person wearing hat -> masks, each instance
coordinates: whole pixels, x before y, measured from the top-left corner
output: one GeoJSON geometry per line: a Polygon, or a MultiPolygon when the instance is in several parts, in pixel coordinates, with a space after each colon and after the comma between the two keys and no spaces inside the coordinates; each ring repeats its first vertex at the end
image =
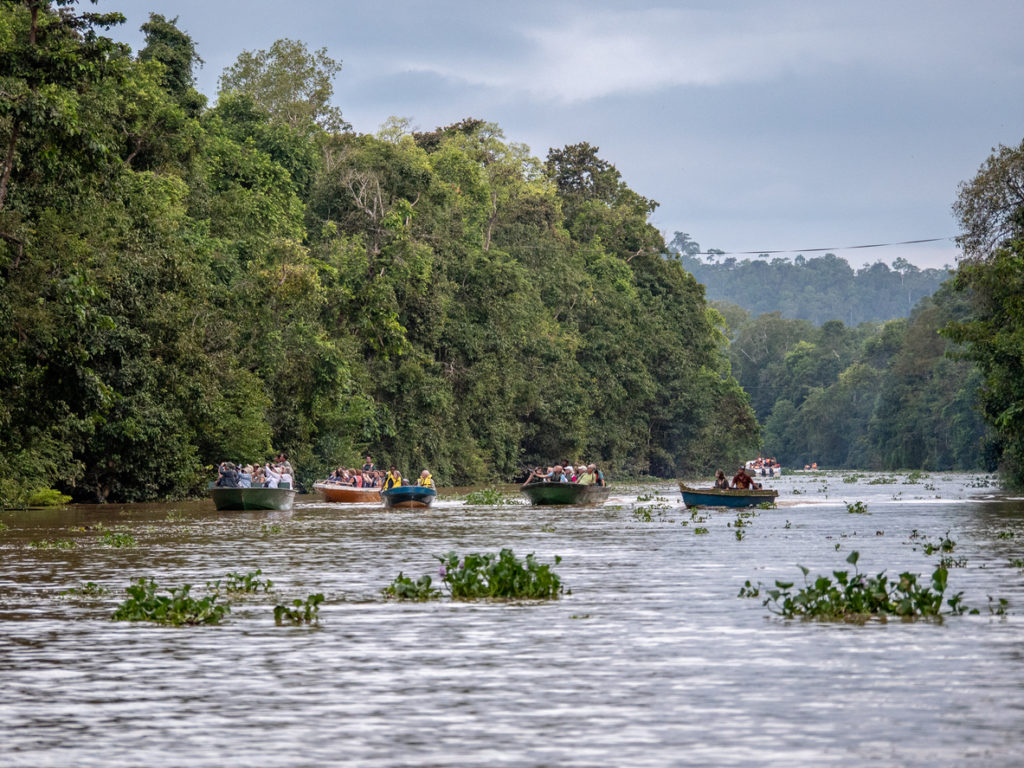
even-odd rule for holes
{"type": "Polygon", "coordinates": [[[431,473],[427,469],[423,469],[417,483],[419,487],[434,488],[434,484],[431,473]]]}
{"type": "Polygon", "coordinates": [[[579,468],[579,476],[577,482],[582,485],[593,485],[596,481],[596,475],[593,470],[593,465],[579,468]]]}
{"type": "Polygon", "coordinates": [[[246,488],[251,488],[252,472],[252,465],[247,465],[241,469],[239,476],[239,487],[246,488]]]}

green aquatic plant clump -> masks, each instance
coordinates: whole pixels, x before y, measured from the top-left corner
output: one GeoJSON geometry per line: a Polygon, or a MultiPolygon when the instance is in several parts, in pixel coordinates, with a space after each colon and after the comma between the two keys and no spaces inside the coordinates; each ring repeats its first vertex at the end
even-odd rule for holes
{"type": "Polygon", "coordinates": [[[245,574],[230,572],[226,575],[223,583],[219,580],[207,582],[207,588],[211,591],[223,591],[230,594],[257,593],[261,591],[265,593],[270,592],[273,586],[272,580],[260,578],[263,570],[257,569],[256,571],[245,574]]]}
{"type": "Polygon", "coordinates": [[[159,587],[153,579],[139,578],[136,582],[127,588],[128,599],[118,606],[111,618],[116,621],[146,621],[177,626],[185,625],[218,624],[231,609],[227,603],[217,603],[219,596],[216,591],[202,598],[195,598],[190,595],[191,585],[186,584],[180,587],[171,589],[168,594],[158,594],[159,587]]]}
{"type": "Polygon", "coordinates": [[[286,623],[294,625],[313,624],[319,624],[319,606],[325,599],[322,593],[307,595],[306,600],[294,599],[290,605],[279,604],[274,607],[274,617],[276,625],[282,625],[286,623]]]}
{"type": "Polygon", "coordinates": [[[469,505],[480,506],[493,506],[512,505],[518,503],[518,499],[507,496],[498,489],[493,487],[472,491],[465,496],[465,503],[469,505]]]}
{"type": "MultiPolygon", "coordinates": [[[[539,563],[532,552],[521,560],[515,556],[511,549],[504,548],[498,553],[473,553],[461,558],[454,551],[438,557],[442,582],[452,599],[467,600],[483,598],[496,599],[556,599],[563,590],[559,576],[551,569],[551,565],[539,563]]],[[[561,557],[555,556],[555,566],[561,562],[561,557]]]]}
{"type": "Polygon", "coordinates": [[[87,597],[98,597],[107,594],[109,590],[105,587],[94,582],[90,581],[82,584],[82,587],[72,587],[60,593],[62,596],[75,595],[79,595],[87,597]]]}
{"type": "Polygon", "coordinates": [[[441,598],[441,591],[432,586],[432,580],[429,574],[425,574],[415,581],[401,572],[390,585],[381,590],[385,597],[392,599],[420,601],[426,601],[441,598]]]}
{"type": "Polygon", "coordinates": [[[104,533],[102,540],[104,545],[116,548],[130,548],[135,546],[136,542],[134,538],[131,534],[123,532],[108,531],[104,533]]]}
{"type": "MultiPolygon", "coordinates": [[[[862,575],[856,568],[860,553],[853,551],[845,560],[855,567],[852,574],[847,571],[833,571],[832,577],[818,576],[813,582],[808,580],[809,569],[798,565],[804,576],[804,587],[793,592],[794,583],[777,580],[774,588],[765,589],[766,599],[762,602],[770,611],[786,618],[810,618],[822,620],[862,620],[873,617],[893,616],[907,618],[940,617],[947,585],[948,571],[940,566],[932,574],[930,586],[919,583],[919,576],[908,572],[901,573],[898,579],[890,580],[883,571],[875,576],[862,575]]],[[[958,615],[965,612],[960,592],[946,600],[951,614],[958,615]]]]}
{"type": "Polygon", "coordinates": [[[30,541],[29,546],[36,549],[56,549],[65,550],[75,548],[75,541],[68,539],[47,540],[34,540],[30,541]]]}
{"type": "Polygon", "coordinates": [[[868,514],[868,509],[866,505],[863,501],[856,501],[852,503],[846,503],[846,506],[848,513],[855,514],[868,514]]]}

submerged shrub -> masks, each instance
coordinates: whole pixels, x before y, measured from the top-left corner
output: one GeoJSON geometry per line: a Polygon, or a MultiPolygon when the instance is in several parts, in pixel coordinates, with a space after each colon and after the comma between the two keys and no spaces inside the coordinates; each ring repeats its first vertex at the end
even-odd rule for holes
{"type": "MultiPolygon", "coordinates": [[[[805,585],[794,593],[792,582],[775,581],[775,588],[765,589],[766,598],[763,603],[770,611],[786,618],[814,618],[824,620],[864,619],[873,616],[895,616],[911,618],[940,616],[947,584],[948,571],[940,566],[932,574],[930,587],[919,583],[919,575],[904,572],[895,580],[889,580],[884,571],[873,577],[862,574],[855,568],[860,554],[855,550],[846,559],[855,569],[852,575],[847,571],[833,571],[832,578],[820,575],[812,582],[808,580],[809,569],[798,566],[803,573],[805,585]]],[[[962,591],[946,601],[952,614],[961,614],[966,610],[961,601],[962,591]]]]}
{"type": "Polygon", "coordinates": [[[868,514],[868,509],[866,505],[863,501],[857,501],[852,503],[846,503],[847,511],[852,514],[868,514]]]}
{"type": "Polygon", "coordinates": [[[195,598],[190,595],[191,585],[186,584],[181,587],[172,589],[165,595],[157,594],[159,587],[153,579],[140,578],[126,590],[130,598],[118,606],[111,618],[116,621],[149,621],[177,626],[183,625],[216,624],[231,610],[227,603],[217,603],[219,595],[215,592],[202,598],[195,598]]]}

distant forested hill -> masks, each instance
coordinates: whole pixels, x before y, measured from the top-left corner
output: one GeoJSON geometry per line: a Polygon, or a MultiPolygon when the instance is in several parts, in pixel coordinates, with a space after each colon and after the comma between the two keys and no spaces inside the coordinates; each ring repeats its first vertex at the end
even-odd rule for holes
{"type": "Polygon", "coordinates": [[[738,305],[754,315],[777,312],[788,318],[808,320],[818,326],[830,320],[840,320],[850,327],[868,321],[882,321],[908,316],[919,300],[934,293],[951,274],[945,269],[920,269],[902,259],[897,259],[892,268],[881,261],[855,271],[846,260],[829,253],[824,256],[806,259],[799,254],[792,260],[781,258],[759,258],[739,260],[732,257],[715,257],[709,262],[678,248],[680,238],[678,233],[672,245],[682,266],[706,287],[708,301],[725,300],[738,305]]]}

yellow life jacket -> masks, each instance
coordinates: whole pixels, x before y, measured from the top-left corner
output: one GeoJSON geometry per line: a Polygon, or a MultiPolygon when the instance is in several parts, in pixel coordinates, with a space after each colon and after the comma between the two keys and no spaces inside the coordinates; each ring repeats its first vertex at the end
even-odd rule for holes
{"type": "Polygon", "coordinates": [[[417,484],[422,487],[433,488],[434,486],[432,476],[428,473],[426,477],[421,476],[417,484]]]}

